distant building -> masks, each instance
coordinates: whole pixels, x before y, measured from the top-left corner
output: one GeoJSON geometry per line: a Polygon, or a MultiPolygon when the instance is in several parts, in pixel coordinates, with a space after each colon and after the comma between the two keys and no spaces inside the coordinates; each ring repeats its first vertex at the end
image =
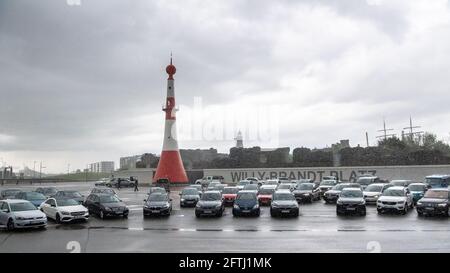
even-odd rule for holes
{"type": "Polygon", "coordinates": [[[120,159],[120,170],[124,170],[135,169],[136,167],[136,163],[141,160],[142,155],[136,155],[132,156],[122,157],[120,159]]]}
{"type": "Polygon", "coordinates": [[[92,163],[88,165],[88,168],[90,172],[97,173],[111,173],[115,170],[113,161],[102,161],[100,162],[92,163]]]}
{"type": "Polygon", "coordinates": [[[349,148],[350,147],[349,140],[347,139],[345,140],[340,140],[340,142],[332,145],[331,149],[333,154],[333,165],[334,167],[338,167],[341,166],[341,155],[340,150],[345,148],[349,148]]]}
{"type": "Polygon", "coordinates": [[[218,153],[216,149],[211,148],[209,149],[180,149],[180,154],[182,159],[184,163],[188,169],[196,168],[196,164],[203,162],[210,162],[218,158],[225,158],[229,156],[226,154],[218,153]]]}
{"type": "Polygon", "coordinates": [[[242,148],[244,147],[243,144],[243,137],[241,132],[240,130],[237,134],[236,139],[235,137],[236,142],[236,146],[234,147],[238,148],[242,148]]]}
{"type": "Polygon", "coordinates": [[[272,162],[276,162],[279,164],[283,164],[288,163],[292,161],[292,159],[290,156],[290,148],[288,147],[281,147],[279,148],[261,148],[260,153],[260,162],[263,163],[272,162]]]}

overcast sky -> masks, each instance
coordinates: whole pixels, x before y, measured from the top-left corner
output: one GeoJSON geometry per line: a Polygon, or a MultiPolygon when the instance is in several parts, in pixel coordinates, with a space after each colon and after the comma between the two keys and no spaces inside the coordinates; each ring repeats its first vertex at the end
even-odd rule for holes
{"type": "Polygon", "coordinates": [[[68,5],[76,0],[2,0],[0,6],[0,160],[21,168],[25,165],[33,168],[33,161],[43,161],[47,172],[64,172],[71,163],[71,169],[84,168],[87,163],[105,160],[119,161],[119,157],[147,152],[161,153],[164,116],[160,106],[165,102],[167,76],[165,69],[172,51],[176,67],[175,88],[179,111],[177,115],[179,148],[215,148],[225,153],[234,145],[233,136],[239,129],[244,131],[244,145],[265,147],[290,146],[323,147],[347,138],[352,146],[365,145],[365,132],[369,132],[370,144],[375,144],[385,116],[388,127],[398,134],[408,125],[410,114],[421,129],[436,133],[439,139],[449,141],[450,43],[450,4],[445,0],[403,1],[380,0],[356,1],[286,1],[239,0],[213,1],[81,0],[81,5],[68,5]]]}

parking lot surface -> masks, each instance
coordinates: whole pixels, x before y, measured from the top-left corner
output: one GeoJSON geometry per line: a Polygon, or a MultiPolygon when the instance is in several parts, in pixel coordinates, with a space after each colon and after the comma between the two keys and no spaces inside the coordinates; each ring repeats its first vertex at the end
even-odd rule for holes
{"type": "MultiPolygon", "coordinates": [[[[309,204],[301,204],[299,218],[270,218],[269,207],[262,207],[261,217],[232,217],[230,206],[221,218],[195,218],[194,208],[180,208],[178,191],[172,191],[173,209],[171,217],[160,217],[144,218],[142,214],[143,200],[147,197],[148,187],[140,187],[140,191],[135,193],[131,188],[117,190],[120,198],[128,205],[130,212],[128,219],[119,218],[102,220],[92,215],[87,223],[57,224],[50,219],[46,230],[23,230],[8,232],[4,230],[0,231],[0,252],[185,252],[189,253],[196,252],[450,252],[450,220],[446,217],[418,217],[415,210],[409,211],[407,215],[378,215],[375,206],[367,205],[367,213],[366,217],[352,216],[336,216],[335,205],[326,205],[322,200],[309,204]]],[[[95,185],[92,183],[59,183],[50,185],[62,189],[78,190],[86,196],[95,185]]],[[[42,184],[17,186],[9,185],[0,188],[20,188],[24,190],[33,190],[42,184]]]]}

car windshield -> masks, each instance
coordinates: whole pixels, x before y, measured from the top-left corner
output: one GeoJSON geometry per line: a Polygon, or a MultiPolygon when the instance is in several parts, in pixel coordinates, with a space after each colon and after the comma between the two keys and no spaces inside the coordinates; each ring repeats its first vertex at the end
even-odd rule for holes
{"type": "Polygon", "coordinates": [[[280,184],[278,188],[279,189],[290,189],[291,187],[291,185],[289,184],[280,184]]]}
{"type": "Polygon", "coordinates": [[[250,184],[248,185],[247,185],[243,188],[246,190],[256,190],[258,186],[255,184],[250,184]]]}
{"type": "Polygon", "coordinates": [[[383,188],[384,187],[380,185],[376,185],[372,184],[373,185],[369,185],[365,190],[365,191],[370,192],[381,192],[383,188]]]}
{"type": "Polygon", "coordinates": [[[348,184],[339,184],[335,186],[331,189],[334,190],[339,190],[339,191],[346,187],[350,187],[349,186],[348,184]]]}
{"type": "Polygon", "coordinates": [[[333,180],[325,180],[327,181],[322,181],[320,184],[320,185],[327,186],[335,185],[337,183],[333,180]]]}
{"type": "Polygon", "coordinates": [[[28,192],[27,195],[27,200],[41,200],[46,199],[44,195],[40,193],[36,192],[28,192]]]}
{"type": "Polygon", "coordinates": [[[254,200],[256,199],[256,195],[252,193],[240,193],[238,194],[236,199],[239,200],[254,200]]]}
{"type": "Polygon", "coordinates": [[[405,181],[394,181],[396,180],[390,182],[390,183],[395,186],[404,186],[408,183],[405,181]]]}
{"type": "Polygon", "coordinates": [[[395,189],[387,188],[389,189],[387,189],[383,192],[383,196],[404,196],[404,192],[403,190],[395,189]]]}
{"type": "Polygon", "coordinates": [[[357,181],[358,184],[363,185],[368,185],[372,183],[373,179],[371,178],[359,178],[357,181]]]}
{"type": "Polygon", "coordinates": [[[273,188],[263,188],[259,190],[259,194],[266,195],[268,195],[273,194],[274,190],[273,188]]]}
{"type": "Polygon", "coordinates": [[[198,190],[193,188],[188,188],[190,189],[183,189],[182,194],[183,195],[198,195],[198,190]]]}
{"type": "Polygon", "coordinates": [[[64,195],[69,197],[76,198],[82,197],[82,196],[79,192],[73,191],[74,192],[70,191],[69,192],[65,192],[65,194],[64,195]]]}
{"type": "Polygon", "coordinates": [[[3,195],[8,196],[15,195],[20,192],[22,191],[18,190],[4,190],[2,193],[3,195]]]}
{"type": "Polygon", "coordinates": [[[150,193],[155,192],[161,192],[165,193],[165,189],[157,187],[152,187],[154,188],[150,188],[150,193]]]}
{"type": "Polygon", "coordinates": [[[345,197],[352,198],[363,197],[363,195],[362,191],[356,190],[343,190],[340,195],[340,197],[345,197]]]}
{"type": "Polygon", "coordinates": [[[274,193],[273,197],[273,201],[284,200],[295,200],[295,198],[293,194],[287,193],[274,193]]]}
{"type": "Polygon", "coordinates": [[[167,195],[165,194],[153,194],[149,196],[148,201],[159,202],[166,201],[167,199],[167,195]]]}
{"type": "Polygon", "coordinates": [[[430,190],[425,193],[424,197],[428,198],[441,199],[447,199],[449,198],[449,194],[448,191],[440,191],[430,190]]]}
{"type": "Polygon", "coordinates": [[[314,185],[310,183],[304,183],[297,185],[297,189],[300,190],[312,190],[314,187],[314,185]]]}
{"type": "Polygon", "coordinates": [[[224,194],[236,194],[238,191],[238,189],[236,188],[224,188],[222,192],[224,194]]]}
{"type": "Polygon", "coordinates": [[[32,203],[28,202],[21,202],[19,203],[10,203],[11,211],[13,212],[28,211],[37,210],[37,209],[32,203]]]}
{"type": "Polygon", "coordinates": [[[444,179],[438,178],[426,178],[426,183],[427,183],[432,187],[439,187],[447,184],[444,181],[444,179]]]}
{"type": "Polygon", "coordinates": [[[56,201],[59,207],[71,206],[75,206],[80,204],[79,203],[73,199],[61,199],[56,201]]]}
{"type": "Polygon", "coordinates": [[[423,191],[427,188],[426,187],[425,185],[416,184],[412,184],[408,186],[409,190],[412,191],[423,191]]]}
{"type": "Polygon", "coordinates": [[[47,188],[43,189],[44,194],[54,194],[58,191],[54,188],[47,188]]]}
{"type": "Polygon", "coordinates": [[[116,197],[117,196],[112,195],[104,195],[100,196],[100,203],[117,203],[121,201],[116,197]]]}
{"type": "Polygon", "coordinates": [[[213,193],[209,192],[211,193],[206,193],[202,194],[201,200],[204,201],[214,201],[221,200],[222,197],[220,193],[213,193]]]}

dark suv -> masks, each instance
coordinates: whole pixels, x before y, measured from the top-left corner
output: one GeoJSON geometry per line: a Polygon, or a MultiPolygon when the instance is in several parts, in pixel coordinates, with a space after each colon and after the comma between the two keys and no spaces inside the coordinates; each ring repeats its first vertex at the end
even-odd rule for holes
{"type": "Polygon", "coordinates": [[[257,191],[253,190],[242,190],[237,193],[236,199],[235,199],[232,212],[233,216],[249,215],[258,216],[260,215],[260,208],[257,196],[257,191]]]}
{"type": "Polygon", "coordinates": [[[200,195],[197,189],[195,188],[187,187],[182,190],[180,194],[180,207],[191,206],[195,206],[199,200],[200,199],[200,195]]]}
{"type": "Polygon", "coordinates": [[[299,206],[297,201],[294,195],[288,190],[277,190],[273,195],[271,204],[270,213],[272,217],[279,216],[290,216],[299,217],[299,206]]]}
{"type": "Polygon", "coordinates": [[[357,183],[340,183],[324,193],[323,198],[327,204],[332,203],[336,203],[342,190],[342,189],[347,188],[354,188],[361,189],[361,185],[357,183]]]}
{"type": "Polygon", "coordinates": [[[449,198],[450,200],[450,190],[441,188],[437,188],[435,189],[430,189],[425,193],[424,197],[419,200],[416,205],[416,209],[419,216],[426,215],[441,215],[450,216],[450,212],[449,207],[450,203],[449,198]]]}
{"type": "Polygon", "coordinates": [[[90,194],[82,204],[89,210],[89,214],[94,214],[98,215],[102,219],[103,219],[109,216],[121,216],[127,219],[129,210],[125,204],[117,197],[115,195],[105,194],[90,194]]]}
{"type": "Polygon", "coordinates": [[[344,188],[339,195],[339,199],[337,200],[336,211],[337,215],[340,215],[349,213],[358,214],[362,216],[366,216],[366,204],[362,190],[357,188],[344,188]]]}
{"type": "Polygon", "coordinates": [[[144,200],[145,203],[143,209],[143,214],[145,218],[147,216],[160,215],[170,216],[172,209],[172,199],[170,199],[169,195],[165,193],[154,193],[149,195],[148,199],[144,200]]]}
{"type": "Polygon", "coordinates": [[[195,213],[196,217],[199,217],[203,215],[214,216],[216,216],[221,217],[225,208],[224,203],[222,198],[222,194],[218,191],[207,191],[202,194],[202,195],[195,208],[195,213]]]}

